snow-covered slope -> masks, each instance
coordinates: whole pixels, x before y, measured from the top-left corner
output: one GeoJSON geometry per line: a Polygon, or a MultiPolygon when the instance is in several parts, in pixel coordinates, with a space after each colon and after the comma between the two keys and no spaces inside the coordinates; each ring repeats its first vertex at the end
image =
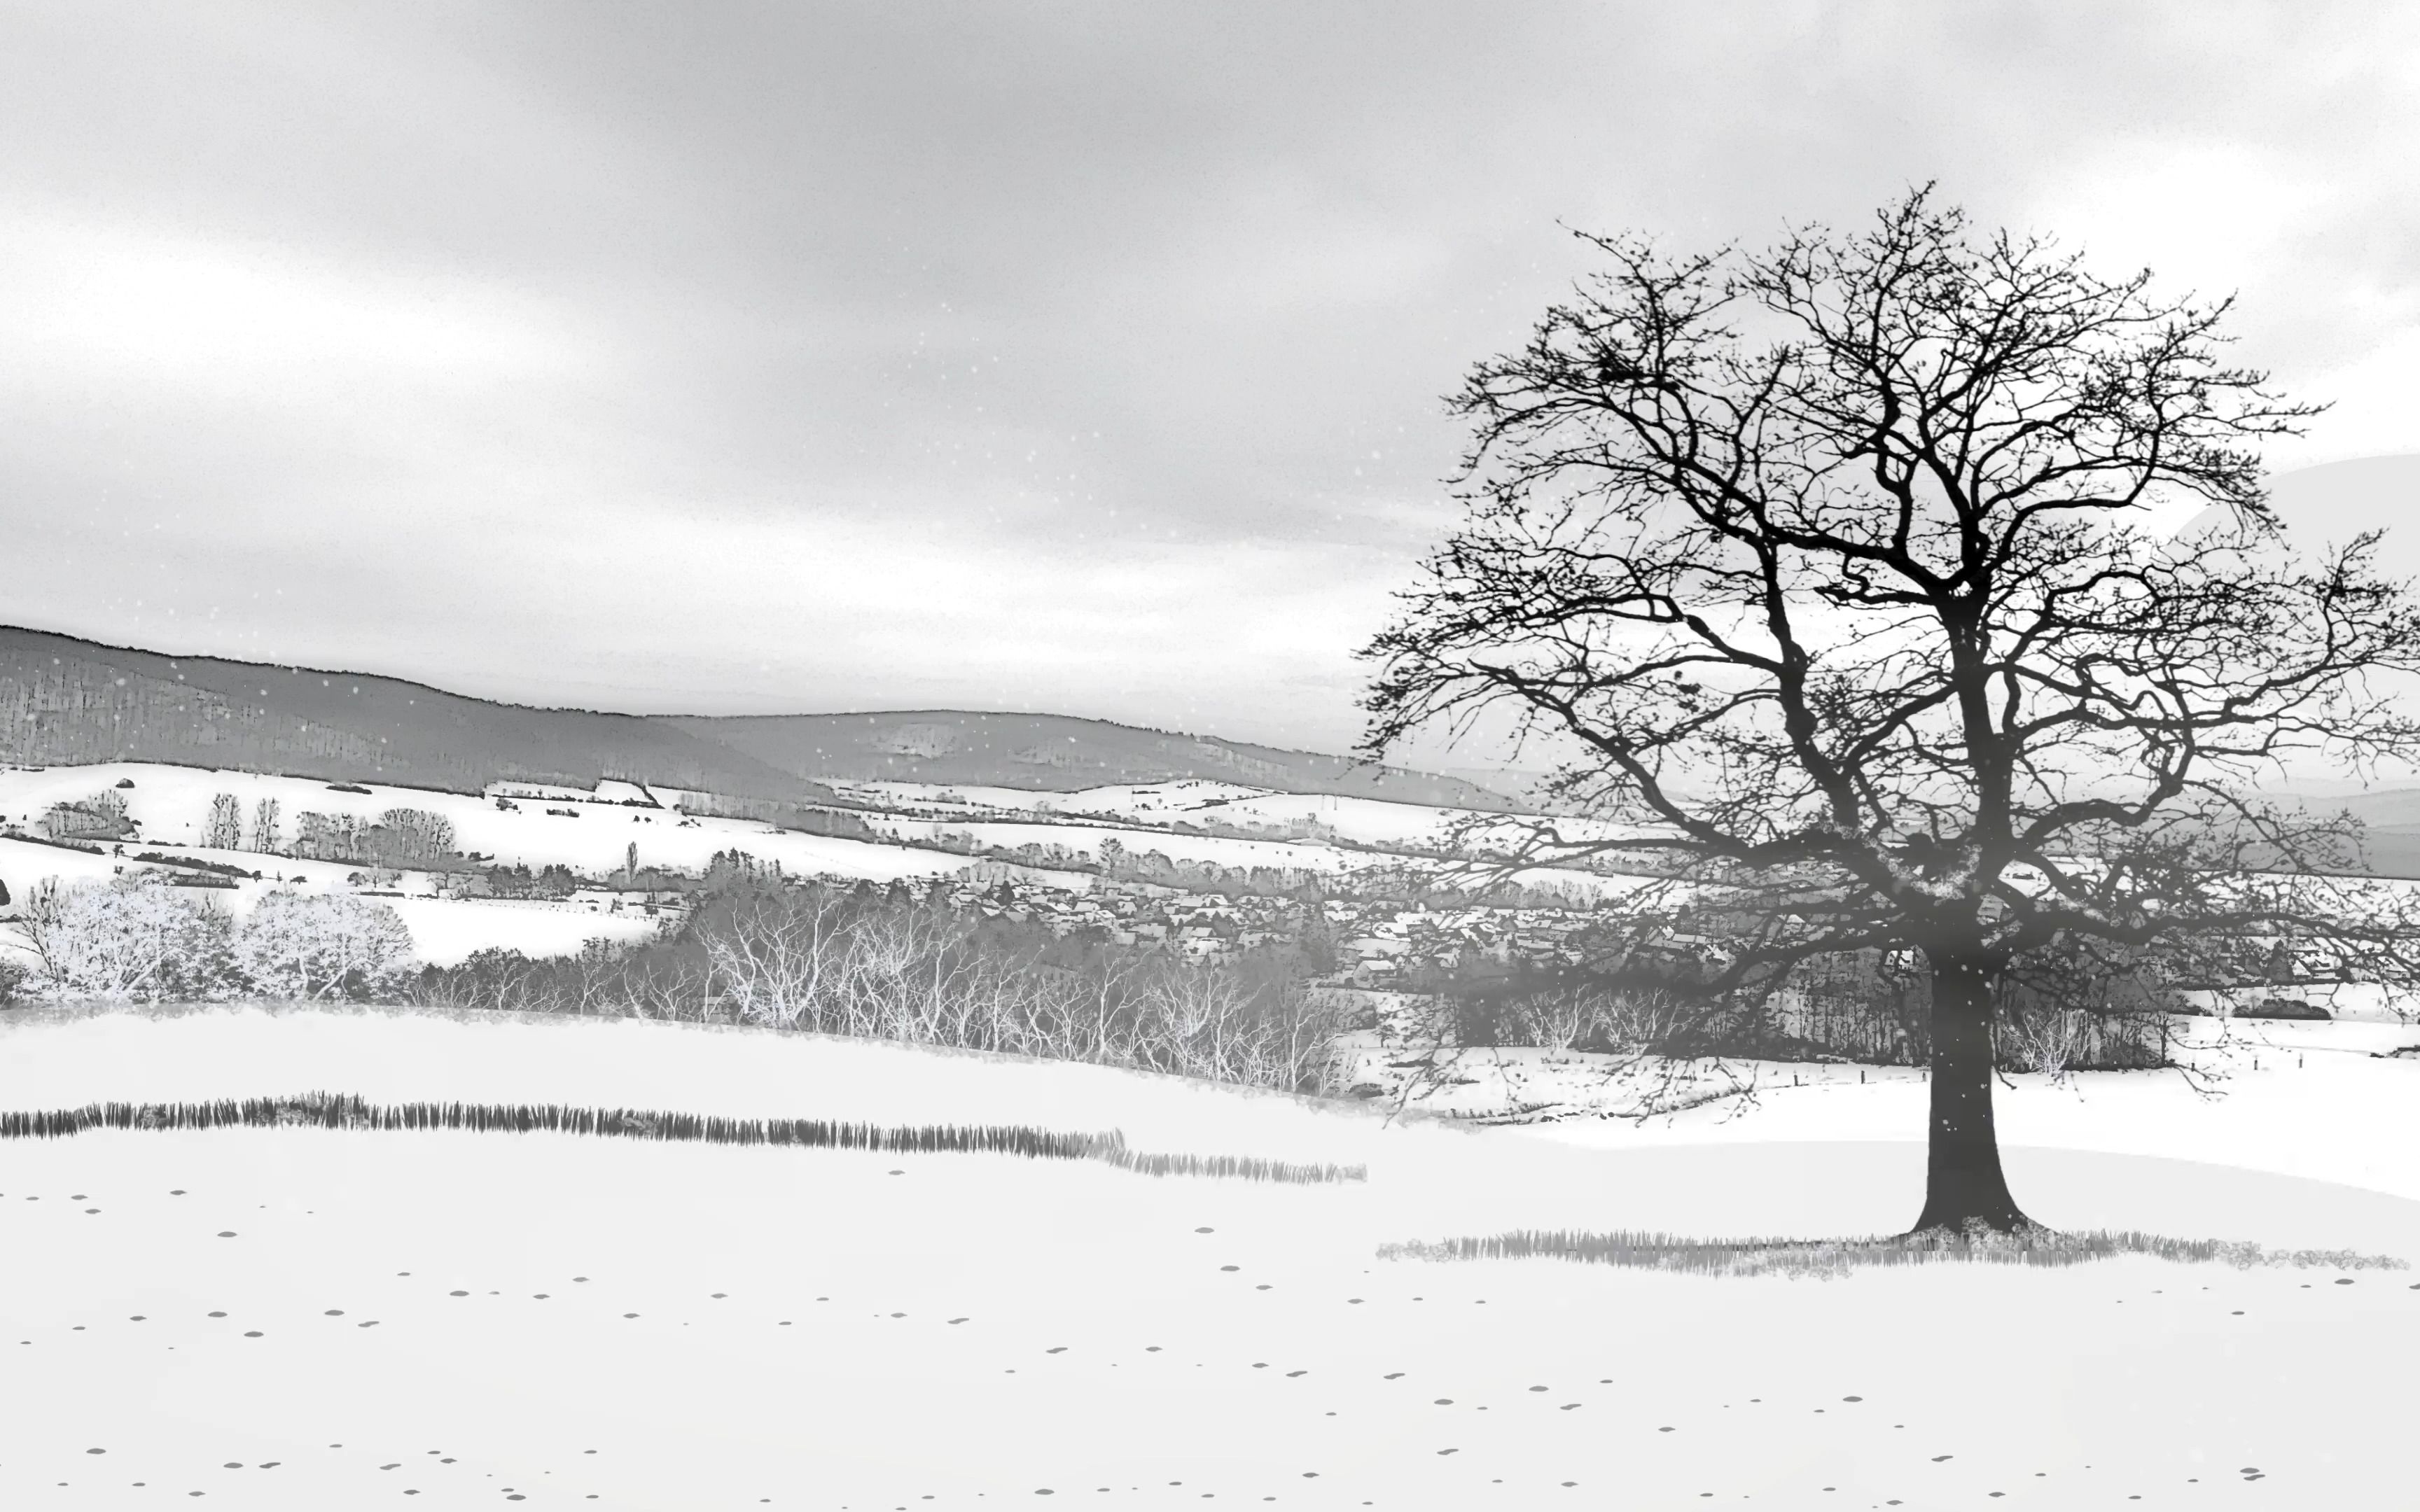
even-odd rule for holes
{"type": "MultiPolygon", "coordinates": [[[[1608,1127],[1603,1149],[1377,1119],[1105,1070],[672,1026],[213,1012],[173,1018],[0,1019],[0,1107],[332,1087],[386,1097],[550,1099],[873,1119],[1032,1119],[1064,1130],[1121,1125],[1137,1146],[1368,1159],[1367,1183],[1312,1187],[1142,1176],[1089,1163],[522,1135],[277,1129],[101,1134],[0,1147],[1,1343],[0,1503],[116,1509],[200,1495],[251,1509],[413,1506],[974,1508],[1048,1495],[1107,1507],[1191,1507],[1205,1499],[1307,1507],[1804,1506],[2408,1506],[2401,1364],[2420,1343],[2420,1296],[2409,1273],[2229,1269],[2129,1259],[2071,1269],[1911,1267],[1828,1281],[1714,1280],[1542,1261],[1381,1260],[1384,1242],[1538,1227],[1842,1233],[1894,1227],[1913,1206],[1922,1151],[1911,1143],[1648,1143],[1608,1127]]],[[[2165,1155],[2011,1149],[2011,1176],[2042,1217],[2420,1257],[2420,1204],[2191,1161],[2209,1126],[2185,1103],[2137,1125],[2165,1130],[2165,1155]]],[[[2307,1106],[2244,1080],[2233,1116],[2297,1140],[2307,1106]]]]}

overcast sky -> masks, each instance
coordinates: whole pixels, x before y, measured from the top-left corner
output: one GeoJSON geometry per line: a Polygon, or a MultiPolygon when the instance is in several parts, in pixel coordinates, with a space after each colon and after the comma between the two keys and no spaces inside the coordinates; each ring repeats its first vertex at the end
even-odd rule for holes
{"type": "Polygon", "coordinates": [[[1787,221],[1850,221],[1919,179],[1993,223],[2059,231],[2114,271],[2149,264],[2179,287],[2241,291],[2241,357],[2336,408],[2278,467],[2420,451],[2420,7],[2296,5],[1345,4],[63,4],[0,5],[0,619],[155,648],[382,671],[515,701],[688,713],[963,706],[1063,711],[1333,750],[1357,733],[1355,647],[1452,518],[1443,486],[1459,437],[1437,399],[1590,264],[1558,223],[1702,244],[1769,238],[1787,221]]]}

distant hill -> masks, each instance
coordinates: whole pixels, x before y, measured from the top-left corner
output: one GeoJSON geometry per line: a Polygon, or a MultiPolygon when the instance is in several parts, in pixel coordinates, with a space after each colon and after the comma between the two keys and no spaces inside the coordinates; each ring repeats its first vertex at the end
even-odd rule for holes
{"type": "Polygon", "coordinates": [[[1514,805],[1505,795],[1458,777],[1376,766],[1342,758],[1070,717],[941,710],[792,716],[674,717],[665,721],[806,779],[882,779],[1067,791],[1104,785],[1208,779],[1294,793],[1336,795],[1501,811],[1514,805]]]}
{"type": "Polygon", "coordinates": [[[592,785],[604,778],[624,778],[758,798],[794,801],[817,792],[797,777],[665,722],[628,715],[522,707],[470,698],[395,678],[130,650],[35,630],[0,626],[0,761],[44,765],[127,760],[223,767],[339,780],[378,781],[472,793],[499,779],[592,785]]]}
{"type": "Polygon", "coordinates": [[[2318,813],[2331,813],[2347,809],[2372,829],[2399,829],[2420,826],[2420,787],[2375,789],[2349,794],[2313,795],[2288,795],[2304,808],[2318,813]]]}
{"type": "Polygon", "coordinates": [[[32,766],[136,760],[473,792],[499,779],[590,785],[613,777],[744,797],[795,802],[830,796],[823,779],[886,779],[1065,791],[1098,785],[1206,777],[1272,789],[1497,810],[1512,806],[1503,795],[1464,779],[1375,767],[1340,758],[1064,717],[945,711],[748,717],[659,717],[519,706],[458,695],[403,679],[114,647],[53,633],[0,625],[0,760],[32,766]]]}

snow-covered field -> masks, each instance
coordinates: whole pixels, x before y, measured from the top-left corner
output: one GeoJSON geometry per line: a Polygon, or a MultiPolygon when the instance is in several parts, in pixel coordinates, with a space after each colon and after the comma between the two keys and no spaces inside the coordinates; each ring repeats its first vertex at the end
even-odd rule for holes
{"type": "MultiPolygon", "coordinates": [[[[1901,1227],[1919,1196],[1921,1089],[1907,1078],[1772,1092],[1747,1113],[1486,1132],[1097,1068],[663,1024],[222,1010],[150,1018],[131,1013],[0,1015],[0,1109],[333,1089],[393,1100],[557,1101],[743,1114],[1122,1128],[1135,1148],[1364,1162],[1367,1182],[1326,1187],[1141,1176],[1092,1163],[517,1135],[283,1129],[113,1133],[0,1145],[0,1505],[140,1507],[201,1496],[248,1508],[530,1504],[649,1508],[971,1508],[1047,1495],[1108,1507],[1245,1503],[1337,1508],[2191,1506],[2408,1508],[2406,1363],[2420,1344],[2420,1273],[2186,1266],[2137,1258],[2064,1269],[1931,1266],[1867,1272],[1841,1280],[1702,1279],[1547,1261],[1387,1262],[1381,1243],[1530,1227],[1841,1235],[1901,1227]]],[[[2003,1093],[2011,1180],[2041,1219],[2420,1257],[2419,1065],[2304,1050],[2303,1068],[2241,1068],[2220,1103],[2170,1094],[2171,1077],[2100,1076],[2003,1093]]]]}
{"type": "MultiPolygon", "coordinates": [[[[972,864],[964,856],[783,830],[752,821],[707,817],[686,819],[676,812],[604,803],[574,804],[519,798],[508,811],[486,797],[369,784],[366,794],[339,792],[318,780],[154,764],[118,764],[0,771],[0,818],[32,826],[52,804],[85,799],[105,789],[119,793],[143,839],[127,848],[198,848],[214,795],[225,792],[238,797],[248,827],[256,806],[263,797],[278,800],[284,835],[293,837],[303,810],[371,821],[390,808],[413,808],[440,814],[452,823],[460,850],[537,869],[556,863],[591,875],[622,869],[634,843],[640,865],[700,872],[717,853],[738,849],[795,874],[827,873],[880,882],[949,873],[972,864]]],[[[295,870],[290,858],[225,852],[223,856],[252,868],[295,870]]],[[[53,847],[24,846],[39,858],[9,852],[11,866],[72,855],[53,847]]]]}

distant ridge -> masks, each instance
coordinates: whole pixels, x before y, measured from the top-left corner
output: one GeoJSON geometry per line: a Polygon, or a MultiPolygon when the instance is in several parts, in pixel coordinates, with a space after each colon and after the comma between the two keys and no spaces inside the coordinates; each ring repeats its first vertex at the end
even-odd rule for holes
{"type": "Polygon", "coordinates": [[[0,626],[0,759],[32,766],[120,761],[159,762],[475,793],[493,780],[513,779],[592,786],[604,778],[621,778],[764,799],[797,800],[816,795],[801,779],[666,723],[629,715],[523,707],[476,699],[395,678],[114,647],[43,631],[0,626]]]}
{"type": "Polygon", "coordinates": [[[882,779],[1066,791],[1096,786],[1204,779],[1295,793],[1345,795],[1501,811],[1514,805],[1505,795],[1459,777],[1422,773],[1325,755],[1067,716],[924,710],[790,716],[672,717],[665,721],[800,778],[817,781],[882,779]]]}
{"type": "Polygon", "coordinates": [[[1513,806],[1504,795],[1462,779],[1379,767],[1335,757],[1070,717],[940,710],[762,717],[667,717],[523,706],[478,699],[393,677],[122,648],[45,631],[0,625],[0,761],[36,766],[135,760],[474,793],[497,779],[590,785],[610,778],[790,803],[831,797],[827,780],[880,779],[1058,791],[1200,777],[1281,791],[1497,810],[1513,806]]]}

